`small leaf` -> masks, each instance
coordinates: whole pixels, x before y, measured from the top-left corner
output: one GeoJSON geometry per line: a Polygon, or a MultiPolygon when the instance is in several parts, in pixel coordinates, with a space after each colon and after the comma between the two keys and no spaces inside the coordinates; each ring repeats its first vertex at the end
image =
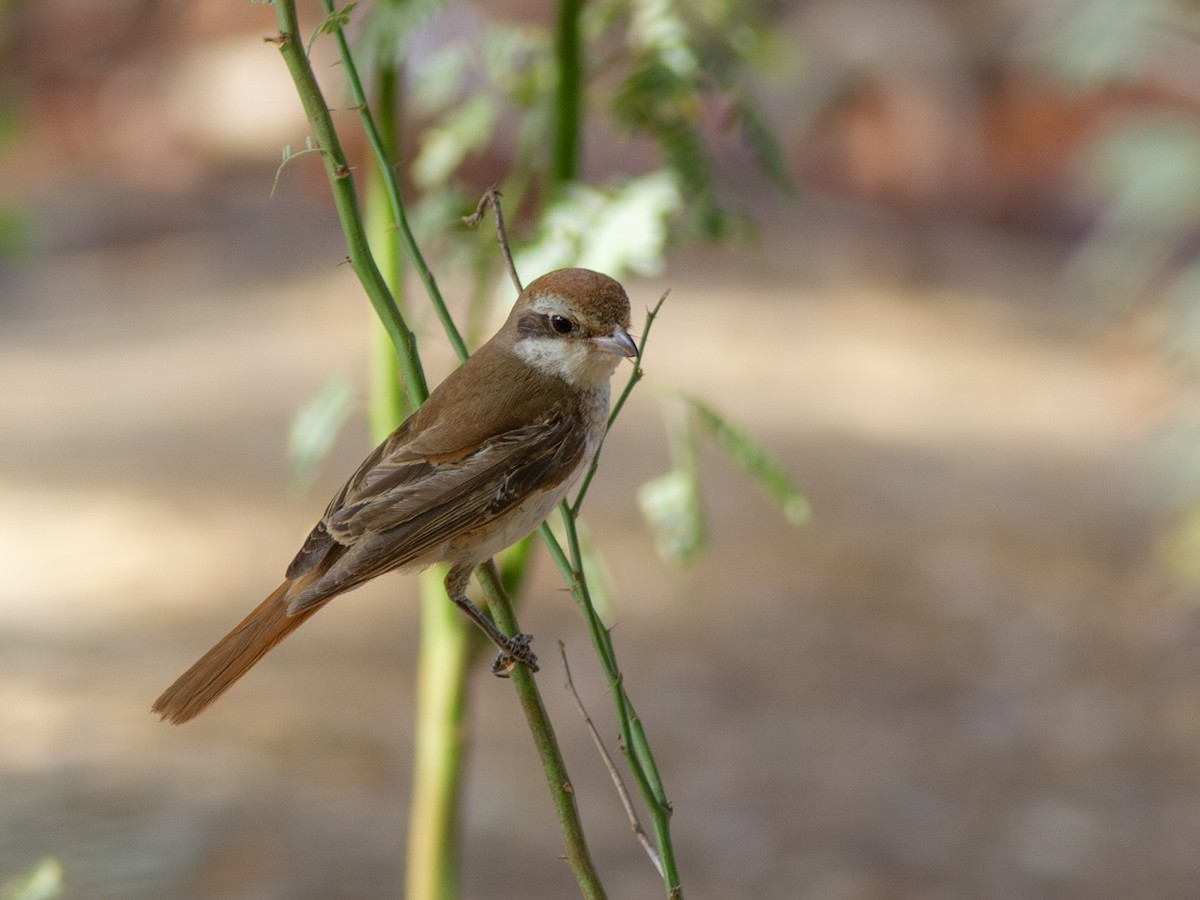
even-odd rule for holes
{"type": "Polygon", "coordinates": [[[637,504],[653,535],[657,551],[666,560],[682,565],[692,561],[703,549],[705,542],[705,532],[697,482],[694,473],[685,469],[676,469],[645,483],[637,491],[637,504]]]}
{"type": "Polygon", "coordinates": [[[290,144],[285,144],[282,150],[281,164],[277,167],[272,186],[269,196],[273,198],[278,186],[282,171],[287,164],[295,158],[311,152],[318,152],[318,148],[314,144],[311,135],[306,138],[306,149],[294,153],[290,144]]]}
{"type": "Polygon", "coordinates": [[[449,105],[459,94],[461,86],[468,75],[473,59],[469,47],[464,43],[452,43],[436,50],[420,64],[420,73],[411,88],[414,107],[421,113],[427,115],[439,112],[449,105]]]}
{"type": "Polygon", "coordinates": [[[358,4],[356,2],[350,2],[339,10],[334,10],[322,21],[318,27],[318,33],[326,35],[330,35],[349,24],[350,14],[358,4]]]}
{"type": "Polygon", "coordinates": [[[572,185],[546,210],[536,240],[517,254],[517,271],[542,272],[561,267],[577,265],[618,275],[626,270],[650,275],[659,271],[666,248],[670,218],[683,204],[675,176],[665,169],[629,180],[618,189],[605,191],[581,185],[572,185]]]}
{"type": "Polygon", "coordinates": [[[730,422],[711,407],[694,397],[685,398],[694,412],[699,423],[729,455],[736,464],[745,472],[779,505],[786,520],[795,527],[805,524],[811,516],[811,507],[806,497],[792,484],[788,475],[775,459],[756,441],[743,430],[730,422]]]}
{"type": "MultiPolygon", "coordinates": [[[[412,54],[412,46],[429,20],[444,7],[444,0],[404,0],[404,2],[377,2],[366,5],[357,30],[354,55],[360,72],[371,72],[383,68],[401,69],[412,54]]],[[[421,77],[427,79],[439,77],[426,71],[424,60],[420,65],[421,77]]]]}
{"type": "Polygon", "coordinates": [[[468,156],[486,145],[492,137],[499,110],[494,99],[484,94],[478,94],[465,102],[462,106],[443,116],[437,125],[426,130],[423,136],[421,149],[412,165],[412,175],[415,183],[423,189],[429,189],[443,184],[468,156]]]}
{"type": "Polygon", "coordinates": [[[50,900],[61,896],[64,888],[62,866],[56,859],[48,857],[40,861],[30,870],[4,884],[0,889],[0,900],[50,900]]]}
{"type": "Polygon", "coordinates": [[[607,272],[633,271],[642,274],[655,274],[661,266],[668,237],[668,220],[681,206],[682,200],[676,180],[670,172],[660,171],[629,180],[598,212],[587,232],[578,264],[586,268],[607,272]]]}
{"type": "Polygon", "coordinates": [[[767,117],[753,100],[747,96],[743,95],[736,98],[734,113],[737,117],[743,141],[756,158],[761,168],[777,187],[788,194],[794,194],[795,190],[782,149],[767,117]]]}
{"type": "Polygon", "coordinates": [[[298,410],[293,419],[289,434],[287,452],[291,470],[291,480],[294,487],[305,488],[310,485],[321,462],[327,457],[344,423],[356,405],[354,392],[344,378],[334,377],[325,382],[314,397],[298,410]]]}

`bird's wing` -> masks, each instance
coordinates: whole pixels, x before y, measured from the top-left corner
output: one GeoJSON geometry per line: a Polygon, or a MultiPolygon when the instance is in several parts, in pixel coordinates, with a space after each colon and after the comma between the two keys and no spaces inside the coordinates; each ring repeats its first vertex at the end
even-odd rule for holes
{"type": "Polygon", "coordinates": [[[494,436],[476,447],[450,453],[444,451],[435,456],[421,454],[417,444],[407,447],[401,459],[382,458],[363,482],[370,490],[356,492],[327,519],[334,539],[351,544],[367,533],[385,533],[400,547],[429,548],[465,530],[483,526],[532,492],[554,488],[567,479],[578,464],[584,448],[584,434],[571,426],[568,417],[556,414],[541,421],[494,436]]]}
{"type": "Polygon", "coordinates": [[[457,535],[486,526],[525,497],[561,486],[577,468],[585,451],[585,436],[566,413],[556,412],[541,420],[491,437],[476,446],[452,451],[438,446],[437,435],[405,440],[401,429],[374,452],[339,493],[287,571],[289,579],[311,574],[305,587],[290,598],[293,613],[385,572],[415,562],[457,535]]]}

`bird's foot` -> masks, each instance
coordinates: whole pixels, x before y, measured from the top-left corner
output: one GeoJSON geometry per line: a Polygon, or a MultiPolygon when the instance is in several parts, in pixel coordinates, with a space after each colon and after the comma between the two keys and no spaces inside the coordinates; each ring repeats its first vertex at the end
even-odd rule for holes
{"type": "Polygon", "coordinates": [[[523,664],[529,668],[531,672],[538,672],[537,656],[530,647],[533,636],[525,633],[518,633],[506,641],[504,646],[493,660],[491,667],[492,673],[498,677],[507,678],[516,664],[523,664]]]}

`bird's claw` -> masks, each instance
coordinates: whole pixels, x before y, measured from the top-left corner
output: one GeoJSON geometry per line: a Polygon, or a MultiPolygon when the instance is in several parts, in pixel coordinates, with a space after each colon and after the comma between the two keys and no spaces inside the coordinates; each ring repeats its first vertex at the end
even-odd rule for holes
{"type": "Polygon", "coordinates": [[[508,639],[504,647],[497,655],[491,665],[491,672],[498,677],[507,678],[516,664],[521,663],[528,667],[532,673],[538,671],[537,657],[530,647],[533,636],[525,633],[519,633],[508,639]]]}

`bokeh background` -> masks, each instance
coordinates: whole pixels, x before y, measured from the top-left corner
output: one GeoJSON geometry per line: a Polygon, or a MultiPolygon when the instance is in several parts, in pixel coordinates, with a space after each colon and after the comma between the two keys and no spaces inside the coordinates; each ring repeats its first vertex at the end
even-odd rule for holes
{"type": "MultiPolygon", "coordinates": [[[[789,196],[760,174],[711,113],[720,194],[755,227],[720,243],[678,240],[657,272],[626,279],[637,311],[672,289],[646,358],[647,376],[611,438],[586,517],[613,581],[617,649],[664,774],[688,897],[733,899],[1192,898],[1200,891],[1200,617],[1196,597],[1194,330],[1200,287],[1194,262],[1200,207],[1200,18],[1192,4],[1162,0],[798,0],[759,7],[777,50],[753,81],[797,190],[789,196]],[[812,501],[812,521],[797,529],[716,450],[701,458],[709,549],[686,569],[660,561],[634,501],[639,485],[668,469],[662,399],[681,386],[706,399],[760,439],[812,501]]],[[[8,0],[0,19],[0,882],[51,856],[63,867],[64,896],[81,900],[375,898],[400,894],[411,747],[415,579],[391,575],[329,606],[198,722],[175,730],[147,712],[157,692],[271,588],[328,497],[369,448],[360,409],[307,490],[290,485],[284,450],[291,418],[334,374],[365,391],[369,310],[350,271],[325,184],[312,157],[291,162],[271,195],[282,145],[302,146],[307,129],[276,51],[268,5],[160,0],[8,0]]],[[[473,685],[472,751],[464,816],[463,895],[496,899],[574,896],[537,760],[510,689],[480,670],[473,685]]],[[[612,747],[616,732],[581,622],[543,558],[522,618],[547,663],[540,676],[611,897],[661,895],[567,694],[552,647],[564,641],[583,697],[612,747]]],[[[536,25],[538,4],[455,5],[434,37],[491,17],[536,25]]],[[[642,162],[612,135],[591,134],[584,161],[595,177],[642,162]]],[[[436,376],[450,366],[429,316],[415,316],[436,376]]],[[[473,176],[485,187],[507,164],[500,154],[475,159],[473,176]]],[[[438,276],[451,297],[468,281],[451,267],[438,276]]]]}

